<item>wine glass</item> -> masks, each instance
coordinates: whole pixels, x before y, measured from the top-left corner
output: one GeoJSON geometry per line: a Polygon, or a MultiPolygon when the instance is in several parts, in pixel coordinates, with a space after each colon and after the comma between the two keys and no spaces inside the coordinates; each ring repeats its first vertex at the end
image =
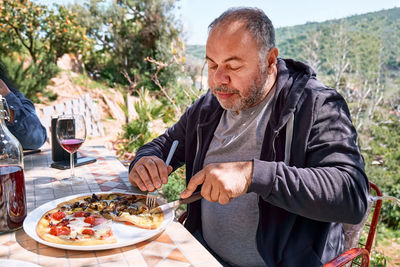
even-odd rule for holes
{"type": "Polygon", "coordinates": [[[67,178],[62,179],[62,182],[67,183],[82,182],[84,179],[81,177],[76,177],[74,173],[74,159],[73,155],[79,148],[85,140],[86,136],[86,128],[85,121],[83,116],[79,114],[66,114],[58,117],[56,125],[56,133],[57,139],[59,143],[63,148],[65,150],[70,153],[70,162],[71,176],[67,178]]]}

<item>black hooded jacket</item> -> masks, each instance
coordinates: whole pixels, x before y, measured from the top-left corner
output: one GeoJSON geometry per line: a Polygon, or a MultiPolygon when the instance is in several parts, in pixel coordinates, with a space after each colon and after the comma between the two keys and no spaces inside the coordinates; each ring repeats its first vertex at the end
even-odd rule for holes
{"type": "MultiPolygon", "coordinates": [[[[346,102],[335,90],[328,88],[318,81],[314,72],[310,67],[300,62],[289,59],[277,59],[278,72],[271,116],[266,128],[260,160],[254,159],[254,165],[252,181],[248,191],[259,194],[259,223],[257,231],[257,248],[268,266],[319,266],[337,256],[343,249],[343,234],[342,223],[356,224],[362,220],[367,208],[368,181],[364,171],[364,163],[356,142],[357,135],[352,123],[346,102]],[[294,113],[294,124],[289,164],[284,164],[285,152],[286,124],[294,113]]],[[[186,177],[187,181],[202,168],[206,153],[223,111],[218,101],[209,90],[184,113],[178,122],[157,138],[140,148],[130,168],[143,156],[155,155],[165,160],[173,140],[179,140],[179,145],[171,163],[175,169],[186,163],[186,177]]],[[[185,226],[191,232],[201,229],[201,201],[188,205],[188,215],[185,226]]]]}

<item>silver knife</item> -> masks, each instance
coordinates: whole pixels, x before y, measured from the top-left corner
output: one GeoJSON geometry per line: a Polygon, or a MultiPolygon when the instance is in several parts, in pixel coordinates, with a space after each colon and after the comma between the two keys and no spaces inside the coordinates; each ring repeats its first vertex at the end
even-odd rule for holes
{"type": "Polygon", "coordinates": [[[175,208],[182,204],[188,204],[198,200],[202,198],[200,192],[195,192],[189,197],[185,199],[180,199],[164,204],[154,208],[149,211],[149,213],[157,213],[171,209],[175,208]]]}

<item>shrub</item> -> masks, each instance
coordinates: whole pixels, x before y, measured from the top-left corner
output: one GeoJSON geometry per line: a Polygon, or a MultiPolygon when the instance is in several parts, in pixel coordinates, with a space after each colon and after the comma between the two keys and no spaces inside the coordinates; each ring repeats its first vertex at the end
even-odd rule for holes
{"type": "Polygon", "coordinates": [[[186,188],[185,181],[185,169],[186,168],[182,167],[175,171],[175,172],[171,173],[168,179],[168,183],[164,185],[163,185],[162,189],[163,195],[167,198],[169,203],[170,202],[179,199],[179,196],[182,191],[186,188]]]}
{"type": "Polygon", "coordinates": [[[123,126],[123,138],[127,139],[129,140],[126,146],[126,151],[131,152],[135,152],[142,146],[146,143],[149,142],[158,135],[152,131],[152,125],[153,121],[162,117],[164,113],[165,109],[161,102],[151,97],[149,91],[142,88],[139,93],[139,101],[135,105],[136,112],[138,113],[138,118],[134,120],[123,126]]]}
{"type": "Polygon", "coordinates": [[[39,96],[44,96],[51,100],[55,100],[58,96],[50,91],[44,90],[49,83],[50,79],[56,75],[60,71],[56,64],[51,61],[50,62],[42,61],[37,64],[31,63],[26,67],[24,69],[24,63],[27,62],[26,57],[20,57],[14,56],[12,57],[3,57],[3,62],[16,88],[23,93],[26,97],[34,102],[39,102],[39,96]]]}
{"type": "MultiPolygon", "coordinates": [[[[400,167],[399,163],[400,157],[400,121],[394,116],[392,115],[386,118],[382,116],[375,121],[382,121],[379,124],[370,126],[363,134],[361,138],[361,147],[365,149],[362,150],[366,165],[366,173],[370,180],[378,185],[384,195],[389,195],[400,199],[400,167]]],[[[381,220],[386,224],[394,229],[400,229],[400,207],[389,202],[385,202],[382,207],[381,220]]]]}

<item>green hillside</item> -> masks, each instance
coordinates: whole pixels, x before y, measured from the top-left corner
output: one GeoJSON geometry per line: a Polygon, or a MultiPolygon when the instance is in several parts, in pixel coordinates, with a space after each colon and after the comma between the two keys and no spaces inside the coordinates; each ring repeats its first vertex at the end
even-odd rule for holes
{"type": "MultiPolygon", "coordinates": [[[[377,80],[379,73],[383,82],[388,84],[389,89],[393,89],[392,83],[398,85],[400,81],[400,7],[376,12],[352,16],[337,20],[331,20],[319,23],[310,23],[289,27],[276,28],[277,45],[281,58],[292,58],[307,62],[318,71],[320,77],[331,86],[338,88],[339,84],[345,81],[333,81],[331,76],[347,63],[344,73],[350,74],[357,74],[357,77],[347,77],[352,84],[354,79],[366,80],[370,83],[377,80]],[[344,62],[340,62],[343,58],[344,62]]],[[[188,45],[187,54],[195,58],[204,59],[205,53],[205,46],[199,45],[188,45]]]]}
{"type": "Polygon", "coordinates": [[[205,46],[203,45],[188,45],[186,49],[186,53],[191,56],[198,59],[203,60],[205,57],[205,46]]]}
{"type": "Polygon", "coordinates": [[[355,73],[359,74],[361,78],[370,82],[376,81],[378,73],[381,73],[381,77],[384,81],[393,80],[399,82],[400,72],[400,8],[395,8],[387,10],[349,17],[339,20],[333,20],[320,23],[311,23],[290,27],[280,28],[276,30],[277,44],[281,57],[288,57],[298,59],[309,63],[323,75],[329,75],[336,71],[335,67],[340,65],[340,59],[345,58],[348,62],[347,73],[355,73]]]}

